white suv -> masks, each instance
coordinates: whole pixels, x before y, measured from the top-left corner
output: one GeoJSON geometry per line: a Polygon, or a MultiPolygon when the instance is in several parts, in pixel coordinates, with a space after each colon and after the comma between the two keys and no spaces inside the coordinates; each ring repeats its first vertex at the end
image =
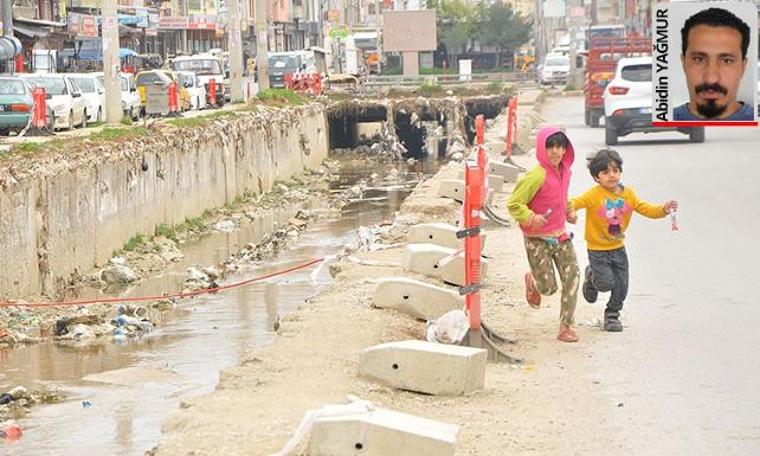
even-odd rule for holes
{"type": "Polygon", "coordinates": [[[553,84],[557,83],[563,85],[567,83],[568,74],[570,69],[570,61],[567,55],[556,53],[550,53],[545,58],[543,64],[538,72],[538,77],[540,85],[547,84],[553,84]]]}
{"type": "Polygon", "coordinates": [[[704,127],[679,128],[657,127],[652,127],[652,56],[643,57],[622,58],[618,61],[614,77],[607,85],[603,94],[605,114],[605,141],[607,145],[617,145],[619,136],[625,136],[633,132],[648,132],[671,131],[676,130],[688,135],[692,142],[704,142],[704,127]]]}

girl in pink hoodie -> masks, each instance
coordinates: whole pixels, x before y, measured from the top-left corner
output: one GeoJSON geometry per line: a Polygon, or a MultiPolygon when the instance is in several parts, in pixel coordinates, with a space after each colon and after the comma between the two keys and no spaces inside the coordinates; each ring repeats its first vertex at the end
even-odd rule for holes
{"type": "Polygon", "coordinates": [[[572,328],[579,284],[579,269],[571,238],[565,227],[568,204],[568,189],[571,176],[571,168],[574,158],[574,148],[566,136],[558,127],[542,127],[537,134],[536,153],[538,164],[519,179],[508,203],[509,212],[519,223],[524,235],[527,256],[531,271],[525,274],[526,299],[531,307],[539,309],[542,295],[551,295],[557,292],[558,288],[554,269],[556,265],[562,287],[560,325],[558,339],[565,342],[578,342],[578,336],[572,328]]]}

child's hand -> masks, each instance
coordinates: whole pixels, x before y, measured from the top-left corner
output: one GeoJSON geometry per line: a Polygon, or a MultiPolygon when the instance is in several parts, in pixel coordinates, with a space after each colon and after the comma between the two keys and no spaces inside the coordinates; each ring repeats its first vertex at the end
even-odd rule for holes
{"type": "Polygon", "coordinates": [[[678,209],[678,202],[674,200],[666,201],[663,205],[665,213],[668,214],[678,209]]]}
{"type": "Polygon", "coordinates": [[[568,212],[566,218],[567,222],[571,224],[576,224],[578,218],[577,211],[573,210],[568,212]]]}
{"type": "Polygon", "coordinates": [[[534,214],[534,215],[531,219],[530,223],[532,228],[536,229],[540,229],[541,228],[548,223],[548,222],[547,218],[543,215],[539,214],[534,214]]]}

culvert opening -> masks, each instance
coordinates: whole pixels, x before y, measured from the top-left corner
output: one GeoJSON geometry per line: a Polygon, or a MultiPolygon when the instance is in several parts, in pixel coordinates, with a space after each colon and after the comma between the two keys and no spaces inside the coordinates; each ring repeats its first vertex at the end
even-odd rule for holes
{"type": "Polygon", "coordinates": [[[469,99],[464,101],[466,111],[465,126],[468,142],[472,144],[475,138],[475,118],[479,115],[483,115],[485,119],[492,119],[497,117],[507,106],[509,99],[507,95],[495,97],[469,99]]]}
{"type": "Polygon", "coordinates": [[[374,134],[380,131],[382,125],[387,119],[387,110],[384,105],[377,104],[359,105],[354,105],[350,103],[342,103],[328,110],[329,136],[330,148],[353,148],[367,143],[374,134]]]}
{"type": "Polygon", "coordinates": [[[410,114],[407,113],[397,112],[395,116],[395,128],[397,136],[406,149],[406,157],[412,157],[418,159],[426,158],[428,154],[426,143],[427,132],[421,122],[417,121],[413,123],[410,114]]]}

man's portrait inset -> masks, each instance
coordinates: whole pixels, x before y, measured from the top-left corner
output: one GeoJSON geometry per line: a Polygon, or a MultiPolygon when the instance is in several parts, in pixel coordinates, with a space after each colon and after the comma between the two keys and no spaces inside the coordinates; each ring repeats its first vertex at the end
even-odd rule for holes
{"type": "Polygon", "coordinates": [[[713,7],[699,11],[687,19],[681,30],[681,60],[689,94],[689,101],[674,108],[673,121],[754,121],[754,100],[745,100],[737,99],[741,82],[748,64],[755,65],[755,49],[748,60],[748,50],[750,42],[750,27],[741,19],[726,9],[713,7]]]}

